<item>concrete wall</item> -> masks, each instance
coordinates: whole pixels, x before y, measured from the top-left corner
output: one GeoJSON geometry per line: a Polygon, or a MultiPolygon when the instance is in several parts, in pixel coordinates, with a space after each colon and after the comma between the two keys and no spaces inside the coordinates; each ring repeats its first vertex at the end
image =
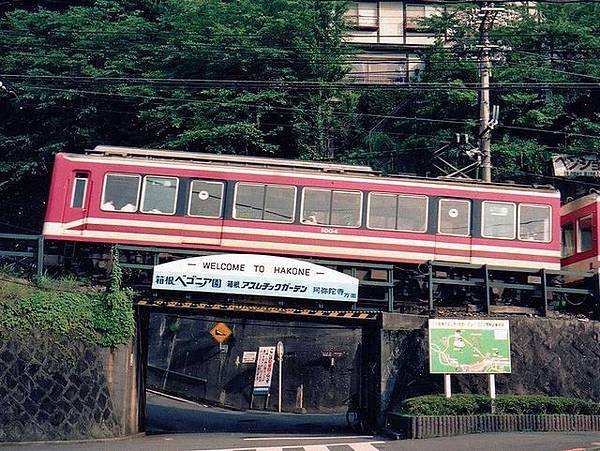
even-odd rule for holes
{"type": "Polygon", "coordinates": [[[83,343],[62,338],[53,339],[49,337],[13,337],[0,340],[0,442],[46,440],[66,440],[117,437],[137,432],[137,404],[135,368],[131,344],[113,352],[83,343]]]}
{"type": "MultiPolygon", "coordinates": [[[[540,394],[575,397],[600,401],[600,323],[592,321],[520,317],[510,317],[512,365],[512,374],[496,376],[497,394],[540,394]]],[[[443,393],[443,379],[441,375],[429,375],[426,318],[397,315],[399,319],[403,317],[412,321],[385,321],[382,331],[381,376],[382,411],[392,409],[405,398],[427,394],[443,393]]],[[[487,379],[484,375],[452,376],[453,392],[487,394],[487,379]]]]}
{"type": "MultiPolygon", "coordinates": [[[[195,399],[238,409],[249,409],[256,366],[252,363],[241,363],[244,351],[257,351],[259,346],[274,346],[281,340],[286,348],[282,375],[283,411],[298,411],[300,407],[300,391],[303,397],[302,406],[307,412],[345,412],[347,398],[358,390],[358,380],[360,376],[361,340],[361,329],[357,327],[343,327],[317,323],[206,316],[182,317],[153,312],[150,316],[147,383],[149,388],[168,392],[190,399],[195,399]],[[208,332],[218,322],[224,322],[232,329],[233,335],[226,346],[220,346],[208,332]]],[[[268,408],[273,410],[277,409],[278,369],[277,363],[274,368],[268,408]]],[[[265,399],[256,399],[255,408],[265,408],[265,399]]]]}

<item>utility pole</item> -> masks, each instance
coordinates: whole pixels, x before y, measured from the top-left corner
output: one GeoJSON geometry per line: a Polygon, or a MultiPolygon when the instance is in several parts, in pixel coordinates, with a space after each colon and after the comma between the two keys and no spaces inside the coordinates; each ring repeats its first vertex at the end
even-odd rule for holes
{"type": "Polygon", "coordinates": [[[480,129],[479,133],[480,141],[480,149],[482,156],[482,163],[483,181],[489,184],[492,180],[491,173],[491,139],[490,116],[490,81],[492,65],[491,62],[491,47],[489,39],[489,32],[492,26],[495,15],[493,5],[488,2],[483,2],[480,11],[481,22],[479,31],[480,35],[480,119],[480,129]]]}

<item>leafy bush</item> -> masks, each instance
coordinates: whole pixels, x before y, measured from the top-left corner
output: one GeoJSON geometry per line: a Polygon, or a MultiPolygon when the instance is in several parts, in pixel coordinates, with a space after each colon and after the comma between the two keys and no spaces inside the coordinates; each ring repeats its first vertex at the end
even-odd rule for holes
{"type": "Polygon", "coordinates": [[[0,273],[0,337],[15,334],[26,336],[39,333],[68,337],[110,348],[126,343],[133,334],[135,327],[133,305],[133,293],[131,289],[121,287],[121,273],[119,265],[114,264],[110,289],[105,290],[87,285],[73,278],[54,279],[46,277],[39,278],[36,284],[0,273]]]}
{"type": "MultiPolygon", "coordinates": [[[[595,402],[580,399],[563,397],[552,397],[540,395],[501,395],[496,398],[495,407],[495,414],[573,414],[600,415],[600,404],[595,402]]],[[[489,397],[482,395],[470,395],[462,394],[446,398],[442,395],[433,395],[411,398],[404,401],[398,410],[401,414],[418,416],[425,415],[466,415],[487,414],[491,413],[491,401],[489,397]]]]}

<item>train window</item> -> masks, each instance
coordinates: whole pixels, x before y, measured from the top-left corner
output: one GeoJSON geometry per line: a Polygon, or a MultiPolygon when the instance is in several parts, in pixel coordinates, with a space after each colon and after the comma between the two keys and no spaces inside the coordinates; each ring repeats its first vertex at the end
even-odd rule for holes
{"type": "Polygon", "coordinates": [[[324,225],[330,225],[331,194],[331,190],[323,189],[304,188],[303,193],[302,222],[307,224],[324,225]]]}
{"type": "Polygon", "coordinates": [[[331,218],[330,225],[339,226],[360,227],[361,215],[362,193],[356,192],[335,191],[335,189],[332,193],[331,208],[331,218]]]}
{"type": "Polygon", "coordinates": [[[145,176],[144,182],[141,211],[145,213],[156,214],[164,214],[173,215],[175,212],[179,180],[175,177],[145,176]]]}
{"type": "Polygon", "coordinates": [[[470,211],[471,205],[470,201],[453,199],[440,199],[438,207],[438,233],[447,235],[464,236],[469,236],[470,232],[470,211]]]}
{"type": "Polygon", "coordinates": [[[551,210],[549,206],[541,205],[519,204],[519,240],[531,241],[548,242],[550,241],[551,233],[550,216],[551,210]]]}
{"type": "Polygon", "coordinates": [[[380,193],[371,193],[369,197],[369,206],[368,227],[376,229],[384,229],[415,232],[424,232],[427,227],[427,212],[428,198],[424,196],[417,196],[395,195],[380,193]]]}
{"type": "Polygon", "coordinates": [[[239,183],[236,185],[235,202],[233,215],[235,219],[256,220],[261,220],[277,222],[293,222],[294,218],[294,214],[296,193],[296,187],[291,186],[239,183]]]}
{"type": "Polygon", "coordinates": [[[577,252],[584,252],[593,249],[593,245],[592,224],[592,216],[585,216],[587,217],[580,218],[577,222],[577,252]]]}
{"type": "Polygon", "coordinates": [[[101,205],[101,209],[106,211],[137,212],[141,176],[137,175],[123,174],[106,174],[105,179],[101,205]]]}
{"type": "Polygon", "coordinates": [[[575,252],[575,242],[574,227],[573,223],[565,223],[561,228],[561,256],[564,258],[573,255],[575,252]]]}
{"type": "Polygon", "coordinates": [[[306,224],[325,225],[348,227],[360,227],[361,218],[362,192],[309,188],[305,188],[303,191],[302,222],[306,224]]]}
{"type": "Polygon", "coordinates": [[[191,184],[190,195],[188,205],[188,216],[209,217],[217,218],[221,216],[224,187],[224,183],[198,180],[193,180],[191,184]]]}
{"type": "Polygon", "coordinates": [[[397,195],[370,193],[369,197],[368,220],[368,228],[390,230],[395,230],[397,221],[397,195]]]}
{"type": "Polygon", "coordinates": [[[514,239],[516,234],[516,204],[505,202],[500,202],[484,201],[482,204],[482,229],[481,236],[489,238],[514,239]]]}
{"type": "Polygon", "coordinates": [[[88,180],[88,174],[84,173],[76,173],[74,181],[71,202],[71,208],[83,208],[84,206],[88,180]]]}

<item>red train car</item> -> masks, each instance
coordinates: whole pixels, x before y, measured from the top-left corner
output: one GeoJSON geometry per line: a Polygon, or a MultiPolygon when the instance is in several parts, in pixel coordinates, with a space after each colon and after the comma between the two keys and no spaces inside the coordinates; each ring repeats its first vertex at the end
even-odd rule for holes
{"type": "Polygon", "coordinates": [[[600,269],[599,260],[600,249],[598,239],[598,218],[600,203],[600,195],[593,193],[567,203],[561,207],[562,269],[577,272],[596,272],[600,269]]]}
{"type": "Polygon", "coordinates": [[[560,270],[560,193],[552,188],[538,188],[516,185],[405,177],[384,177],[367,167],[295,161],[97,146],[86,154],[60,154],[56,156],[43,234],[47,239],[184,248],[212,251],[264,253],[375,262],[420,263],[436,261],[507,267],[560,270]]]}

